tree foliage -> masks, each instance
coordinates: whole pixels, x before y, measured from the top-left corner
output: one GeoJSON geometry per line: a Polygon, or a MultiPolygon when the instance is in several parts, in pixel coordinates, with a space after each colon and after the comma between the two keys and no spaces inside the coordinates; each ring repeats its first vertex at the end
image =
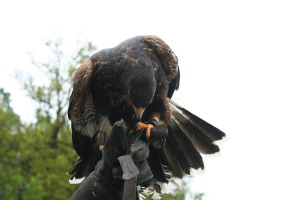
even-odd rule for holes
{"type": "Polygon", "coordinates": [[[1,178],[0,187],[0,199],[20,199],[24,200],[45,199],[57,200],[60,199],[68,199],[74,192],[78,186],[69,184],[67,172],[72,168],[77,158],[72,146],[72,142],[67,115],[67,109],[68,101],[71,89],[71,78],[76,66],[91,55],[95,48],[91,43],[82,44],[72,56],[64,54],[60,38],[53,41],[46,42],[46,46],[50,51],[51,60],[47,62],[42,62],[35,60],[32,62],[43,76],[44,82],[37,85],[34,75],[23,77],[21,83],[28,95],[37,106],[33,110],[36,114],[36,118],[33,123],[27,124],[21,122],[19,117],[11,108],[9,102],[10,95],[0,88],[1,111],[0,109],[0,138],[0,154],[1,158],[0,167],[0,174],[1,178]]]}

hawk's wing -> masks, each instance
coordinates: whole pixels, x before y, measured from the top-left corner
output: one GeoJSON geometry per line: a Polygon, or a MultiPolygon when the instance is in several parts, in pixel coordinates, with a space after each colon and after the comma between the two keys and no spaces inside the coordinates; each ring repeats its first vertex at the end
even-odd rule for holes
{"type": "Polygon", "coordinates": [[[74,75],[73,80],[73,90],[70,99],[68,111],[68,116],[71,121],[72,136],[73,146],[80,158],[77,164],[70,174],[74,174],[75,178],[81,178],[87,175],[94,167],[97,162],[101,157],[101,153],[98,149],[100,145],[104,143],[110,132],[111,126],[109,121],[106,117],[102,116],[96,112],[94,105],[93,98],[90,85],[93,69],[93,64],[91,60],[87,60],[77,69],[74,75]]]}
{"type": "Polygon", "coordinates": [[[171,98],[175,90],[179,89],[180,75],[178,63],[178,59],[174,52],[172,50],[163,40],[156,36],[150,35],[145,35],[144,38],[145,43],[149,45],[155,52],[157,56],[161,63],[166,75],[169,82],[169,88],[167,96],[171,98]]]}
{"type": "Polygon", "coordinates": [[[87,60],[77,69],[74,75],[73,80],[73,90],[70,99],[68,111],[68,116],[71,121],[72,134],[73,140],[73,144],[76,151],[79,156],[82,157],[84,153],[87,149],[87,144],[91,139],[97,130],[97,125],[99,121],[99,117],[96,112],[93,103],[93,99],[91,93],[90,85],[90,81],[92,74],[92,62],[89,60],[87,60]]]}

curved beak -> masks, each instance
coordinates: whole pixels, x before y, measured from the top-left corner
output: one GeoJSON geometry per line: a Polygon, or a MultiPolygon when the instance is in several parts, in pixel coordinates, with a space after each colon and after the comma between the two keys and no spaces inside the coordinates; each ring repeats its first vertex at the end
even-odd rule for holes
{"type": "Polygon", "coordinates": [[[141,119],[145,109],[140,107],[141,108],[137,108],[134,106],[132,106],[135,113],[136,119],[139,121],[141,121],[141,119]]]}
{"type": "Polygon", "coordinates": [[[142,115],[140,114],[136,114],[136,119],[139,121],[141,121],[142,115]]]}

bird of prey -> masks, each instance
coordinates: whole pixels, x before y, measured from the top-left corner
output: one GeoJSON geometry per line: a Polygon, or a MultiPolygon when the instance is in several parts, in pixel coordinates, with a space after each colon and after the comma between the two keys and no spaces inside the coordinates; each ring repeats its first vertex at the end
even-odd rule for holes
{"type": "Polygon", "coordinates": [[[148,130],[147,135],[154,124],[164,123],[168,129],[168,135],[162,148],[157,149],[150,145],[150,153],[147,159],[154,178],[161,182],[167,182],[170,176],[181,178],[185,174],[189,174],[191,169],[205,168],[201,154],[211,154],[219,151],[219,147],[213,142],[221,139],[225,136],[224,132],[206,122],[171,100],[174,91],[178,89],[180,80],[180,75],[177,57],[168,45],[159,37],[151,35],[144,35],[131,38],[112,48],[105,49],[93,55],[78,68],[73,77],[73,89],[70,99],[68,111],[68,116],[71,122],[73,146],[80,158],[75,167],[70,173],[77,179],[87,176],[94,168],[96,164],[101,158],[100,146],[104,145],[114,123],[122,119],[132,130],[138,122],[156,122],[154,123],[145,123],[148,130]]]}

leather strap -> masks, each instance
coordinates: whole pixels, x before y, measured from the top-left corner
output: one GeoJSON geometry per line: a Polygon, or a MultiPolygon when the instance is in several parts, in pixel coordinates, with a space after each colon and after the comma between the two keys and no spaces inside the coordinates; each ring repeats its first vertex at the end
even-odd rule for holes
{"type": "Polygon", "coordinates": [[[123,155],[125,156],[118,157],[123,173],[122,177],[124,181],[124,185],[123,196],[122,200],[136,200],[136,191],[137,175],[139,174],[139,170],[138,169],[134,163],[132,159],[129,155],[123,155]]]}

